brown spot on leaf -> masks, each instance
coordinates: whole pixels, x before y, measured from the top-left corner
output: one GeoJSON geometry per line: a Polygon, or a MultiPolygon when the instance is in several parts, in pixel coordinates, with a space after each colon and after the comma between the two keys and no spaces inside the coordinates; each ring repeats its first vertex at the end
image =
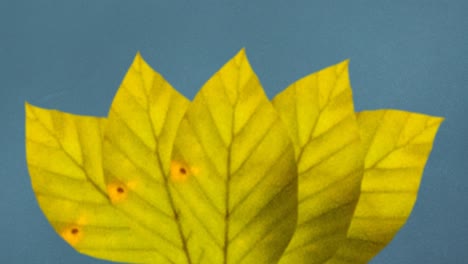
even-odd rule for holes
{"type": "Polygon", "coordinates": [[[107,185],[107,189],[108,195],[112,203],[118,203],[123,201],[127,198],[128,194],[128,190],[127,186],[122,183],[118,182],[112,182],[114,183],[110,183],[107,185]]]}
{"type": "Polygon", "coordinates": [[[185,163],[178,161],[173,161],[171,162],[170,175],[170,179],[174,182],[182,182],[186,181],[191,174],[191,170],[189,168],[185,163]]]}
{"type": "Polygon", "coordinates": [[[70,226],[64,228],[60,234],[64,240],[70,244],[71,246],[75,246],[82,240],[83,236],[83,231],[82,233],[80,227],[74,224],[70,226]]]}

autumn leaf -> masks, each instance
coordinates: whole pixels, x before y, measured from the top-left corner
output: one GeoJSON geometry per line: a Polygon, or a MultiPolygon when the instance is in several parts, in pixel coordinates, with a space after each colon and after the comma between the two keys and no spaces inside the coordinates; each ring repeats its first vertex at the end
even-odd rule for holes
{"type": "Polygon", "coordinates": [[[408,217],[415,201],[422,173],[441,119],[424,115],[394,110],[354,113],[346,61],[305,77],[292,84],[270,102],[248,62],[245,51],[241,51],[207,81],[192,102],[179,93],[137,54],[114,99],[107,118],[81,116],[41,108],[26,104],[26,156],[32,184],[40,207],[57,233],[80,253],[112,261],[141,263],[365,263],[389,242],[408,217]]]}
{"type": "Polygon", "coordinates": [[[366,263],[389,243],[399,229],[403,226],[410,214],[416,199],[424,167],[430,152],[437,131],[443,119],[426,115],[394,110],[363,111],[357,114],[365,159],[365,170],[361,187],[361,194],[348,233],[346,242],[342,245],[334,257],[328,263],[366,263]]]}
{"type": "Polygon", "coordinates": [[[146,244],[155,246],[152,250],[160,256],[158,263],[184,263],[189,258],[186,246],[186,238],[181,229],[168,180],[170,157],[173,141],[180,121],[188,104],[188,100],[171,87],[162,76],[149,67],[138,54],[124,79],[118,92],[115,97],[108,115],[103,142],[103,167],[108,191],[112,204],[123,214],[132,219],[132,227],[146,236],[146,244]]]}
{"type": "Polygon", "coordinates": [[[273,103],[287,127],[294,143],[299,176],[299,205],[298,225],[293,238],[281,260],[280,263],[322,263],[331,257],[345,239],[349,224],[359,195],[360,183],[363,170],[363,156],[355,154],[360,152],[360,146],[359,131],[355,116],[350,85],[348,75],[348,61],[336,65],[310,75],[294,83],[274,98],[273,103]]]}
{"type": "Polygon", "coordinates": [[[294,150],[286,129],[265,94],[245,55],[243,49],[216,73],[202,88],[189,107],[182,121],[176,138],[172,162],[171,185],[175,191],[181,214],[182,225],[193,241],[188,244],[191,254],[199,263],[276,263],[280,257],[295,229],[297,210],[297,170],[294,158],[294,150]]]}
{"type": "Polygon", "coordinates": [[[107,191],[102,171],[101,158],[102,154],[101,145],[101,135],[104,122],[103,118],[79,116],[52,110],[43,109],[26,104],[26,139],[27,161],[33,188],[40,206],[49,221],[59,235],[79,252],[96,257],[115,261],[130,262],[140,259],[150,262],[158,256],[146,250],[148,245],[143,238],[130,227],[128,219],[122,215],[111,205],[107,191]]]}

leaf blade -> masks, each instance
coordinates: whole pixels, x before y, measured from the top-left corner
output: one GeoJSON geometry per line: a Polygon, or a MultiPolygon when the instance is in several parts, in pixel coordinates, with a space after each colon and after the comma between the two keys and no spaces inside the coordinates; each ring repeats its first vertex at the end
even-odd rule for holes
{"type": "Polygon", "coordinates": [[[276,262],[293,232],[296,216],[297,190],[296,171],[293,150],[287,134],[273,108],[266,97],[242,50],[226,64],[205,84],[188,109],[181,123],[175,142],[173,157],[172,183],[183,218],[184,227],[191,232],[194,243],[189,243],[189,248],[202,263],[271,263],[276,262]]]}
{"type": "MultiPolygon", "coordinates": [[[[132,261],[134,257],[127,255],[115,255],[113,248],[128,248],[136,251],[147,246],[140,236],[136,235],[128,225],[127,219],[114,210],[109,201],[105,188],[101,164],[101,129],[104,119],[100,118],[73,115],[53,110],[42,109],[26,103],[26,156],[32,184],[39,205],[56,232],[69,244],[81,253],[91,256],[104,259],[125,262],[132,261]]],[[[138,259],[158,259],[162,258],[155,252],[145,252],[138,259]]]]}
{"type": "Polygon", "coordinates": [[[160,74],[156,72],[137,54],[115,97],[110,110],[104,135],[103,152],[103,163],[108,191],[111,195],[113,205],[128,217],[132,219],[134,228],[147,235],[147,242],[157,248],[169,263],[191,263],[191,259],[186,247],[186,237],[179,223],[178,216],[168,184],[170,155],[175,134],[181,118],[188,104],[188,100],[176,91],[160,74]]]}
{"type": "Polygon", "coordinates": [[[357,116],[365,154],[365,172],[362,183],[360,198],[348,232],[348,239],[328,263],[366,263],[392,240],[394,236],[407,220],[415,203],[424,167],[431,150],[434,138],[443,119],[426,115],[395,110],[360,111],[357,116]]]}
{"type": "Polygon", "coordinates": [[[354,110],[347,69],[349,63],[345,61],[305,77],[294,83],[274,98],[273,103],[287,127],[294,143],[299,175],[299,213],[297,230],[280,263],[322,263],[332,256],[337,249],[339,244],[346,239],[346,233],[359,193],[359,184],[362,176],[363,164],[362,156],[355,154],[360,152],[360,144],[358,128],[354,115],[354,110]]]}

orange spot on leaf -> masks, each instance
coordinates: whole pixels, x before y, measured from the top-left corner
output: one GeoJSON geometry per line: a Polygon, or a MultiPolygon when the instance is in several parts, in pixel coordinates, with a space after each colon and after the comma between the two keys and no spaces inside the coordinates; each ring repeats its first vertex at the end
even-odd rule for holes
{"type": "Polygon", "coordinates": [[[193,175],[193,171],[191,167],[189,168],[185,163],[177,161],[171,161],[170,175],[170,179],[174,182],[185,182],[189,177],[189,176],[193,175]]]}
{"type": "Polygon", "coordinates": [[[77,225],[72,225],[63,229],[61,233],[60,234],[64,240],[68,242],[71,246],[75,246],[81,241],[83,236],[83,232],[81,227],[77,225]]]}
{"type": "Polygon", "coordinates": [[[115,182],[107,185],[107,191],[112,203],[116,203],[121,202],[127,198],[128,194],[128,188],[124,184],[115,182]]]}

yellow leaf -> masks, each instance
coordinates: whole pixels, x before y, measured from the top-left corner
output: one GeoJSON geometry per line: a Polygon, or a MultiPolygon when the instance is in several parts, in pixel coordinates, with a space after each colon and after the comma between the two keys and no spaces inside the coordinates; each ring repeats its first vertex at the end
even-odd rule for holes
{"type": "MultiPolygon", "coordinates": [[[[164,257],[164,260],[150,262],[157,263],[191,263],[186,243],[188,238],[181,228],[177,209],[174,203],[173,194],[169,191],[170,156],[176,132],[189,101],[175,90],[161,75],[157,73],[137,54],[114,99],[109,113],[104,132],[103,155],[103,163],[107,192],[113,205],[123,214],[132,219],[131,226],[145,236],[146,243],[151,246],[153,251],[164,257]]],[[[139,262],[140,258],[135,258],[132,262],[139,262]]]]}
{"type": "Polygon", "coordinates": [[[348,233],[348,238],[346,242],[328,263],[366,263],[389,243],[399,229],[403,226],[410,214],[416,199],[424,167],[430,153],[434,139],[442,118],[395,110],[363,111],[357,115],[363,147],[365,153],[365,173],[362,180],[361,193],[348,233]]]}
{"type": "Polygon", "coordinates": [[[424,166],[442,118],[393,110],[367,111],[355,115],[346,61],[299,80],[277,96],[272,103],[267,99],[258,79],[248,63],[246,53],[242,50],[206,82],[192,103],[180,94],[137,54],[115,97],[107,118],[81,116],[43,109],[26,104],[26,156],[32,183],[39,205],[57,233],[75,249],[88,255],[109,260],[136,263],[230,263],[365,263],[389,242],[408,217],[415,202],[424,166]]]}
{"type": "Polygon", "coordinates": [[[189,249],[197,263],[276,263],[280,257],[294,231],[296,221],[297,199],[297,176],[294,158],[294,150],[287,133],[273,107],[265,95],[257,77],[250,67],[243,49],[216,73],[202,88],[189,107],[181,123],[174,145],[171,184],[175,191],[178,205],[181,210],[181,221],[185,231],[190,234],[189,249]]]}
{"type": "Polygon", "coordinates": [[[299,205],[298,225],[293,238],[281,260],[280,263],[322,263],[333,256],[338,247],[346,238],[346,234],[359,194],[359,188],[363,170],[363,157],[360,150],[359,132],[354,112],[351,89],[348,76],[348,60],[310,75],[294,83],[273,99],[273,103],[280,115],[288,130],[294,144],[299,175],[299,205]]]}
{"type": "Polygon", "coordinates": [[[106,190],[101,163],[101,129],[104,122],[102,118],[79,116],[52,110],[43,109],[26,104],[26,155],[33,188],[40,206],[49,221],[59,235],[78,251],[91,256],[116,261],[129,262],[135,259],[148,260],[161,258],[159,256],[146,250],[148,246],[142,237],[133,231],[128,224],[128,219],[117,212],[111,205],[106,190]]]}

